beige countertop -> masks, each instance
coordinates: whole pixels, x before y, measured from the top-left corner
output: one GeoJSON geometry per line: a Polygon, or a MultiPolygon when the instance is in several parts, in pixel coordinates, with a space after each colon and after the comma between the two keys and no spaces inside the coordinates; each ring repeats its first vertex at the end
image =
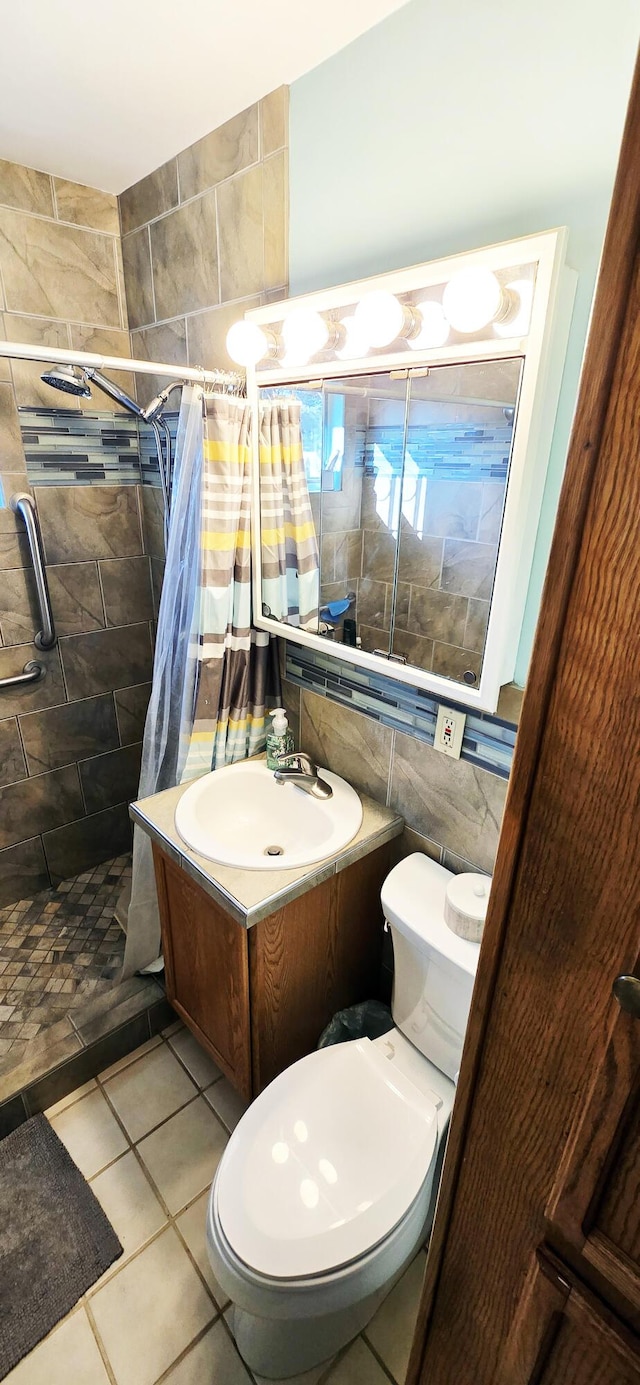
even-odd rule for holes
{"type": "Polygon", "coordinates": [[[359,832],[340,852],[311,865],[290,870],[247,870],[221,865],[191,850],[179,835],[175,825],[175,809],[182,795],[191,786],[187,783],[132,803],[130,809],[131,818],[175,863],[179,865],[228,913],[242,926],[249,927],[278,910],[291,900],[305,893],[400,834],[405,826],[401,816],[362,794],[363,819],[359,832]]]}

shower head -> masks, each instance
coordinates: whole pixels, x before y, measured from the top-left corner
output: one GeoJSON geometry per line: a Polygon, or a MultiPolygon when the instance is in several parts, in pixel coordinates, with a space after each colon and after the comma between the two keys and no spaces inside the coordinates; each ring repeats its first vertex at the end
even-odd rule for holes
{"type": "Polygon", "coordinates": [[[139,418],[142,417],[142,409],[118,385],[93,367],[81,367],[65,364],[59,364],[44,372],[41,376],[42,381],[61,391],[84,398],[92,398],[90,380],[111,399],[139,418]]]}
{"type": "Polygon", "coordinates": [[[77,366],[62,364],[53,366],[50,370],[45,371],[41,376],[42,381],[54,388],[72,395],[91,399],[91,391],[86,372],[77,366]]]}

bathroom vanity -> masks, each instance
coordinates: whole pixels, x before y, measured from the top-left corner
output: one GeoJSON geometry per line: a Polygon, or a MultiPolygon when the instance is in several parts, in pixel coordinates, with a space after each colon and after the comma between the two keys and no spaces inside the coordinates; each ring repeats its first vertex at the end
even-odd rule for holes
{"type": "Polygon", "coordinates": [[[188,848],[175,827],[175,807],[190,785],[181,785],[131,805],[131,816],[152,840],[169,1002],[240,1093],[251,1100],[280,1072],[315,1048],[322,1030],[337,1010],[378,994],[383,927],[379,890],[391,864],[392,841],[403,831],[403,818],[363,796],[363,822],[356,836],[342,851],[309,866],[286,871],[237,869],[219,865],[188,848]]]}

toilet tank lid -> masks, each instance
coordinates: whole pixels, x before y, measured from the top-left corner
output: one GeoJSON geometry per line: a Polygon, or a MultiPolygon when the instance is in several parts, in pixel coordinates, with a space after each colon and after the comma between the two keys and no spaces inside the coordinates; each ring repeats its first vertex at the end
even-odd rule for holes
{"type": "Polygon", "coordinates": [[[455,934],[445,922],[444,909],[447,886],[453,874],[421,853],[414,853],[404,859],[390,871],[382,886],[381,899],[384,915],[388,923],[400,931],[420,950],[436,953],[442,959],[472,976],[476,973],[480,944],[468,941],[455,934]]]}

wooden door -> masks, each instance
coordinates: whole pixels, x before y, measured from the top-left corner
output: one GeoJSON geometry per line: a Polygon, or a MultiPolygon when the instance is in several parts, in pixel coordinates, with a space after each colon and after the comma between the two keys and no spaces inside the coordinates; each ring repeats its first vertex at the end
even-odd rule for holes
{"type": "Polygon", "coordinates": [[[621,1009],[612,988],[618,974],[638,972],[640,939],[640,86],[637,71],[630,103],[561,502],[520,728],[447,1156],[408,1379],[426,1385],[622,1385],[640,1381],[638,1257],[640,1253],[640,1020],[621,1009]]]}

